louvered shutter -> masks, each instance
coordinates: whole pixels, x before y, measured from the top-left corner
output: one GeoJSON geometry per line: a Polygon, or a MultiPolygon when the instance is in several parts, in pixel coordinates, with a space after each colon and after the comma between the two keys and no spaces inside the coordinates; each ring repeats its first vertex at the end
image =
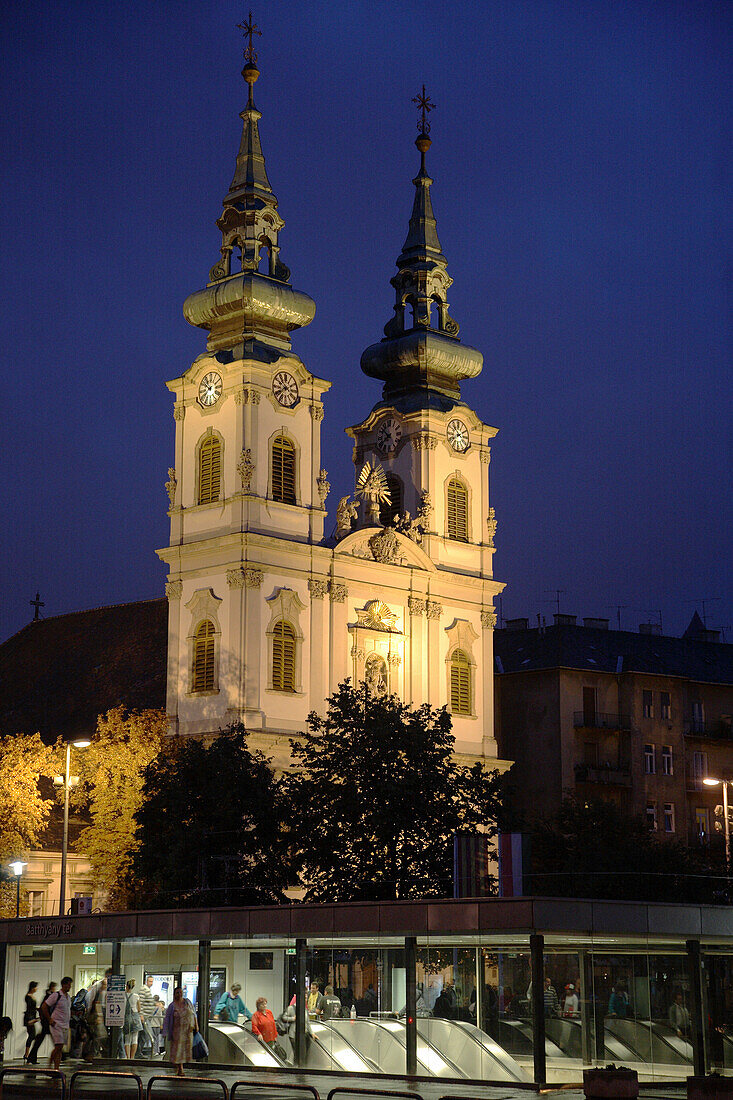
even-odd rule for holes
{"type": "Polygon", "coordinates": [[[290,504],[296,504],[295,468],[295,449],[293,444],[287,437],[280,435],[273,440],[271,458],[271,473],[272,495],[273,500],[290,504]]]}
{"type": "Polygon", "coordinates": [[[193,679],[193,691],[213,691],[215,687],[215,628],[211,621],[206,620],[200,624],[196,631],[194,640],[193,679]]]}
{"type": "Polygon", "coordinates": [[[454,713],[471,714],[471,666],[467,654],[461,650],[455,650],[451,658],[450,671],[451,709],[454,713]]]}
{"type": "Polygon", "coordinates": [[[273,670],[272,681],[274,690],[295,692],[295,632],[290,624],[282,620],[275,624],[272,647],[272,666],[273,670]]]}
{"type": "Polygon", "coordinates": [[[448,537],[459,540],[468,541],[468,492],[466,486],[459,479],[454,477],[449,481],[447,495],[448,519],[448,537]]]}
{"type": "Polygon", "coordinates": [[[217,501],[220,495],[221,467],[221,447],[219,439],[214,436],[208,436],[202,444],[199,453],[199,485],[198,504],[204,504],[217,501]]]}

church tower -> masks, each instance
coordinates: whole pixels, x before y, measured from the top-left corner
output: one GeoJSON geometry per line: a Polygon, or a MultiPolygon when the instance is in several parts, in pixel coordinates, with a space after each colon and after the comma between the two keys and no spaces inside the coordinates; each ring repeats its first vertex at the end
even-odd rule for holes
{"type": "Polygon", "coordinates": [[[326,698],[347,678],[374,693],[394,692],[407,701],[451,709],[458,757],[500,768],[493,728],[493,600],[503,587],[492,575],[494,517],[488,505],[488,442],[495,433],[461,400],[460,383],[481,372],[481,353],[461,344],[446,301],[451,282],[437,234],[426,164],[429,99],[421,95],[420,164],[407,238],[397,263],[395,312],[381,342],[363,352],[361,369],[384,383],[383,396],[365,422],[352,428],[357,491],[337,505],[335,535],[323,534],[329,482],[321,466],[320,437],[326,381],[311,373],[291,348],[291,334],[314,319],[314,301],[293,288],[279,249],[284,223],[266,171],[253,92],[259,73],[251,40],[257,29],[249,22],[243,76],[249,91],[235,173],[217,222],[222,248],[206,285],[183,304],[186,320],[208,332],[206,349],[183,375],[168,384],[175,398],[175,466],[169,471],[170,545],[158,552],[169,568],[168,711],[171,733],[202,736],[242,720],[254,747],[263,749],[280,768],[289,764],[289,737],[303,729],[310,710],[324,711],[326,698]]]}

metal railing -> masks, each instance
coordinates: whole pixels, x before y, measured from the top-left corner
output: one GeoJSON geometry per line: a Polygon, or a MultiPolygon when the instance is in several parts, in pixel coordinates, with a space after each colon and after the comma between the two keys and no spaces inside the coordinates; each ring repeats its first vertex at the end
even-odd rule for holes
{"type": "MultiPolygon", "coordinates": [[[[220,1087],[222,1091],[223,1100],[230,1100],[229,1090],[227,1084],[219,1078],[205,1077],[180,1076],[175,1074],[168,1075],[156,1075],[151,1077],[148,1081],[146,1091],[146,1100],[151,1100],[154,1083],[158,1081],[164,1081],[169,1084],[174,1081],[179,1081],[187,1087],[191,1084],[203,1084],[220,1087]]],[[[171,1097],[171,1092],[164,1092],[160,1095],[171,1097]]]]}
{"type": "Polygon", "coordinates": [[[733,730],[730,723],[720,720],[712,722],[706,722],[702,720],[690,719],[683,722],[683,731],[686,736],[698,736],[718,740],[733,740],[733,730]]]}
{"type": "Polygon", "coordinates": [[[576,764],[574,770],[576,782],[589,782],[610,785],[631,786],[631,768],[607,765],[594,765],[576,764]]]}
{"type": "Polygon", "coordinates": [[[61,1071],[48,1068],[29,1067],[25,1066],[23,1067],[4,1067],[0,1068],[0,1096],[2,1096],[3,1089],[2,1088],[3,1079],[7,1076],[13,1075],[35,1077],[46,1077],[61,1083],[61,1087],[60,1094],[54,1087],[53,1091],[54,1097],[58,1097],[58,1100],[66,1100],[66,1082],[64,1074],[61,1071]]]}
{"type": "Polygon", "coordinates": [[[399,1091],[384,1090],[376,1088],[360,1088],[344,1086],[337,1086],[328,1093],[327,1100],[331,1100],[338,1095],[358,1096],[381,1097],[402,1098],[402,1100],[422,1100],[421,1094],[413,1091],[409,1092],[399,1091]]]}
{"type": "Polygon", "coordinates": [[[574,727],[612,730],[631,730],[631,715],[598,712],[594,713],[581,711],[574,713],[574,727]]]}
{"type": "MultiPolygon", "coordinates": [[[[139,1075],[131,1071],[78,1070],[71,1075],[69,1083],[69,1100],[74,1100],[76,1080],[79,1078],[110,1079],[125,1079],[136,1082],[137,1090],[138,1100],[143,1100],[144,1094],[144,1088],[142,1080],[139,1075]]],[[[119,1095],[115,1090],[114,1095],[119,1095]]]]}
{"type": "Polygon", "coordinates": [[[271,1091],[274,1090],[281,1090],[298,1091],[308,1093],[315,1100],[321,1100],[320,1095],[316,1088],[313,1086],[303,1084],[285,1083],[276,1082],[268,1080],[267,1082],[249,1081],[240,1080],[231,1085],[230,1100],[235,1100],[235,1094],[239,1088],[246,1088],[271,1091]]]}

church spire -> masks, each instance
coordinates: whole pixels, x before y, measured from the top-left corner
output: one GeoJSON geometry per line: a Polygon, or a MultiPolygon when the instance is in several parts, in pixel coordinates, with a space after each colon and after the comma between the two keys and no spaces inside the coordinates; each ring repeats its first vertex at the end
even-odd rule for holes
{"type": "Polygon", "coordinates": [[[397,261],[398,272],[390,281],[396,292],[393,316],[384,327],[385,339],[365,350],[361,360],[362,370],[369,376],[382,379],[385,383],[383,397],[387,400],[409,392],[431,391],[455,398],[460,395],[459,380],[476,376],[481,371],[482,357],[476,350],[460,345],[458,338],[459,326],[448,312],[447,292],[452,283],[438,237],[430,190],[433,181],[426,170],[426,154],[431,146],[429,114],[435,107],[423,85],[422,90],[413,100],[420,113],[416,143],[421,156],[420,170],[413,180],[415,195],[406,238],[397,261]]]}
{"type": "Polygon", "coordinates": [[[267,174],[258,125],[262,116],[254,102],[253,88],[260,74],[252,38],[261,34],[250,12],[247,20],[239,25],[246,39],[242,75],[248,88],[247,105],[240,115],[244,125],[233,178],[223,202],[223,211],[216,223],[222,235],[221,258],[211,269],[207,288],[190,296],[184,304],[184,315],[190,323],[210,330],[208,350],[236,347],[251,336],[278,347],[290,347],[290,332],[311,322],[316,308],[311,298],[289,287],[290,271],[280,259],[279,234],[285,224],[278,211],[278,203],[267,174]]]}

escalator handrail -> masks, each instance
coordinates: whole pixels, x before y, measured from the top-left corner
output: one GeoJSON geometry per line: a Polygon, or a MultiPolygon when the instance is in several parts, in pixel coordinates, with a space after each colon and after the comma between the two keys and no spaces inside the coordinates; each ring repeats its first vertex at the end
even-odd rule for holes
{"type": "Polygon", "coordinates": [[[308,1093],[313,1097],[313,1100],[321,1100],[320,1094],[314,1086],[303,1084],[299,1084],[280,1082],[275,1082],[271,1080],[264,1082],[248,1081],[238,1080],[231,1087],[230,1100],[235,1100],[235,1094],[238,1088],[251,1088],[271,1090],[295,1090],[308,1093]]]}

